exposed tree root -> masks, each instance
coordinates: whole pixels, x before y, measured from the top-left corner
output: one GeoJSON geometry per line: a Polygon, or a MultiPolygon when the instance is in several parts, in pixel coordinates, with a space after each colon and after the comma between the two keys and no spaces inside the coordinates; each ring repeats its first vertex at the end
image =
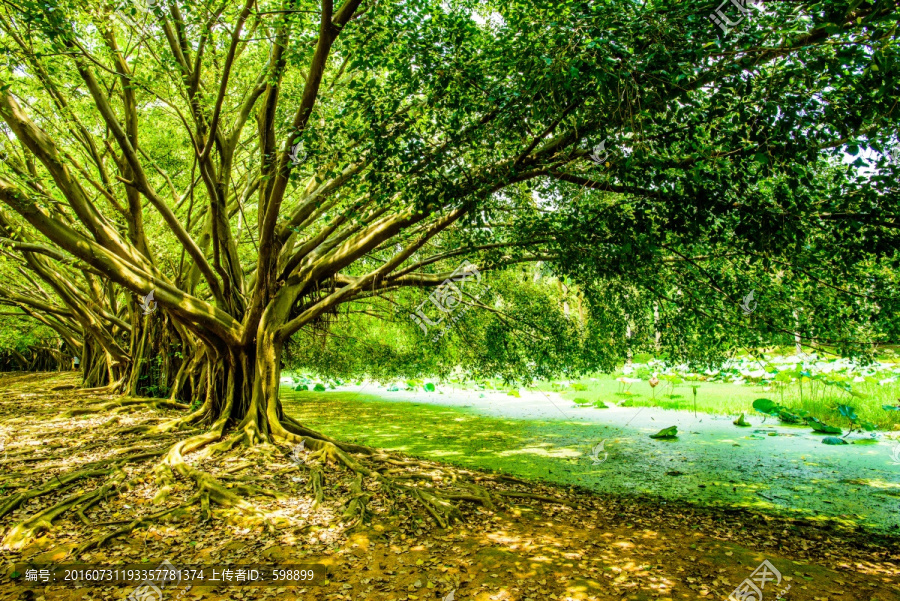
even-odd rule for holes
{"type": "Polygon", "coordinates": [[[146,408],[188,410],[189,406],[166,399],[146,398],[129,398],[124,398],[105,402],[98,405],[75,409],[71,409],[60,414],[59,417],[64,418],[106,412],[117,413],[146,408]]]}
{"type": "Polygon", "coordinates": [[[285,415],[281,420],[281,424],[286,431],[299,436],[330,443],[343,451],[351,453],[358,453],[366,455],[373,455],[377,453],[377,450],[366,446],[341,442],[306,427],[301,424],[289,416],[285,415]]]}
{"type": "Polygon", "coordinates": [[[76,556],[83,552],[93,548],[98,548],[108,541],[119,536],[130,533],[136,528],[142,524],[162,518],[166,515],[190,505],[196,501],[196,497],[185,503],[162,511],[151,515],[145,516],[129,522],[127,526],[120,528],[108,533],[95,537],[89,540],[75,549],[74,554],[76,556]]]}
{"type": "MultiPolygon", "coordinates": [[[[403,458],[367,447],[335,441],[288,418],[270,419],[266,432],[250,419],[228,434],[224,433],[230,412],[227,406],[208,431],[194,433],[171,444],[148,450],[145,445],[133,445],[114,451],[110,457],[84,465],[81,470],[60,476],[31,491],[12,494],[0,501],[0,517],[7,515],[32,498],[63,491],[84,479],[105,476],[107,480],[92,491],[72,494],[17,524],[4,536],[3,545],[8,549],[18,548],[64,513],[71,512],[85,525],[94,526],[84,512],[112,494],[117,494],[131,486],[121,468],[126,463],[163,456],[153,471],[159,488],[153,502],[160,505],[170,496],[178,479],[188,480],[196,489],[189,501],[127,522],[107,522],[100,525],[119,526],[92,538],[76,549],[76,554],[98,547],[147,523],[194,504],[199,504],[201,520],[213,520],[216,506],[273,529],[272,519],[248,499],[255,497],[284,498],[283,493],[254,484],[252,475],[231,476],[257,463],[244,461],[227,469],[219,479],[197,466],[215,455],[227,453],[242,443],[244,451],[280,459],[285,455],[272,444],[273,440],[293,447],[302,442],[308,454],[294,458],[298,468],[309,469],[308,485],[316,508],[324,504],[326,496],[326,478],[329,471],[346,469],[352,476],[343,508],[342,516],[351,526],[368,520],[373,493],[367,490],[367,482],[395,507],[398,502],[423,509],[439,528],[447,528],[456,520],[462,519],[459,503],[476,504],[492,510],[506,498],[529,499],[575,507],[570,501],[530,493],[486,488],[482,483],[505,481],[505,476],[486,476],[417,459],[403,458]]],[[[117,436],[143,432],[141,439],[168,438],[174,429],[202,421],[205,411],[198,410],[186,417],[156,425],[117,430],[117,436]]],[[[103,403],[90,411],[114,411],[118,408],[147,406],[168,407],[184,405],[156,399],[124,399],[119,401],[103,403]]]]}
{"type": "Polygon", "coordinates": [[[83,388],[75,390],[73,394],[87,395],[90,394],[112,394],[119,390],[125,381],[124,377],[116,381],[104,386],[91,388],[83,388]]]}
{"type": "Polygon", "coordinates": [[[457,507],[438,496],[420,488],[411,488],[411,489],[426,509],[440,526],[442,528],[447,528],[452,520],[459,519],[460,513],[457,507]]]}
{"type": "Polygon", "coordinates": [[[28,500],[45,495],[65,487],[69,484],[85,478],[109,475],[113,470],[84,469],[80,471],[68,473],[60,477],[56,476],[43,485],[38,488],[23,492],[9,495],[0,502],[0,518],[13,511],[28,500]]]}
{"type": "Polygon", "coordinates": [[[310,483],[314,496],[314,501],[313,508],[315,509],[321,504],[324,499],[324,477],[321,469],[315,467],[311,469],[310,483]]]}
{"type": "MultiPolygon", "coordinates": [[[[351,497],[346,506],[343,517],[350,520],[363,520],[370,495],[364,492],[364,480],[369,478],[381,485],[381,490],[389,494],[391,490],[400,492],[401,496],[418,502],[441,528],[447,528],[453,521],[461,518],[461,514],[455,502],[469,502],[493,510],[503,497],[523,498],[575,507],[573,503],[562,499],[515,491],[492,491],[480,485],[478,481],[501,481],[503,477],[470,477],[463,471],[415,459],[401,459],[390,454],[364,447],[364,454],[346,450],[347,446],[316,436],[314,432],[294,422],[285,424],[281,438],[292,445],[302,439],[306,448],[313,449],[305,460],[314,464],[311,468],[310,483],[316,507],[324,500],[324,467],[328,464],[342,465],[357,474],[351,485],[351,497]],[[401,481],[422,481],[432,485],[425,487],[401,484],[401,481]],[[295,433],[304,431],[302,437],[295,433]]],[[[510,478],[523,485],[528,483],[510,478]]]]}
{"type": "Polygon", "coordinates": [[[527,498],[550,503],[566,505],[573,508],[577,508],[577,505],[568,501],[561,499],[547,496],[511,491],[500,491],[497,493],[501,496],[517,498],[527,498]]]}
{"type": "Polygon", "coordinates": [[[2,542],[4,549],[9,550],[19,549],[38,533],[50,528],[54,519],[69,510],[108,496],[112,492],[118,493],[127,475],[120,470],[116,470],[112,477],[107,480],[103,485],[92,491],[85,493],[77,493],[66,498],[54,505],[30,517],[16,525],[7,533],[2,542]]]}
{"type": "Polygon", "coordinates": [[[360,523],[366,520],[366,506],[370,496],[364,492],[362,486],[363,482],[363,478],[361,474],[357,474],[351,485],[351,491],[352,497],[346,507],[342,517],[345,519],[352,519],[356,518],[360,523]]]}

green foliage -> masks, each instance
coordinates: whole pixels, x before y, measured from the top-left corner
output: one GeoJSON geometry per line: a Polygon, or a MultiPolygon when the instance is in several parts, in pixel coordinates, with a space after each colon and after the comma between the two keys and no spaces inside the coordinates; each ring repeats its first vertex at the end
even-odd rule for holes
{"type": "Polygon", "coordinates": [[[808,424],[812,427],[814,431],[829,434],[842,434],[842,430],[836,427],[827,425],[823,422],[814,417],[807,417],[806,420],[808,424]]]}
{"type": "MultiPolygon", "coordinates": [[[[459,368],[472,376],[518,383],[611,370],[625,357],[650,352],[674,362],[712,366],[739,349],[792,343],[795,332],[848,356],[864,357],[900,333],[898,282],[898,166],[883,158],[899,124],[894,11],[875,2],[777,3],[758,14],[747,31],[726,37],[705,17],[711,7],[705,2],[546,3],[443,1],[373,3],[340,30],[322,70],[323,91],[307,114],[293,115],[306,99],[318,26],[305,12],[266,2],[253,9],[252,34],[242,43],[222,95],[217,94],[240,4],[224,3],[213,19],[206,4],[186,4],[176,30],[186,38],[172,48],[165,13],[142,14],[131,4],[110,15],[83,0],[25,4],[10,13],[0,37],[6,57],[0,89],[23,100],[70,169],[74,183],[67,187],[48,171],[62,159],[36,160],[8,126],[3,131],[1,176],[53,216],[80,233],[95,231],[68,197],[72,189],[103,190],[91,203],[127,242],[134,219],[122,218],[126,154],[111,134],[129,107],[106,35],[116,38],[131,70],[125,87],[136,105],[134,127],[144,168],[136,205],[172,193],[172,211],[219,269],[234,270],[233,300],[217,301],[159,210],[141,213],[152,262],[179,295],[173,316],[195,321],[226,313],[228,331],[248,328],[251,282],[293,283],[321,273],[285,305],[291,319],[316,314],[288,343],[283,363],[331,378],[344,375],[382,380],[448,376],[459,368]],[[484,267],[484,296],[446,317],[447,333],[421,332],[408,317],[431,292],[420,287],[453,270],[463,256],[484,267]],[[272,264],[309,271],[258,275],[262,198],[275,177],[272,153],[301,140],[307,156],[289,172],[284,202],[269,216],[291,240],[272,264]],[[321,234],[361,230],[374,219],[426,214],[431,221],[408,220],[355,257],[319,268],[302,260],[327,257],[345,240],[333,239],[291,262],[291,252],[321,234]],[[365,277],[446,215],[457,215],[448,229],[418,245],[400,267],[408,277],[381,288],[361,286],[342,308],[317,305],[341,287],[365,277]],[[224,130],[206,136],[213,112],[226,129],[243,113],[272,121],[234,130],[234,153],[223,153],[224,130]],[[290,23],[282,68],[270,71],[271,41],[290,23]],[[85,90],[84,73],[92,73],[112,106],[101,112],[85,90]],[[219,180],[198,182],[197,157],[204,139],[215,140],[199,173],[219,180]],[[178,61],[183,49],[197,56],[195,81],[178,61]],[[585,155],[603,140],[610,156],[596,165],[585,155]],[[754,312],[745,316],[737,301],[756,290],[754,312]],[[203,220],[216,213],[222,218],[210,237],[203,220]],[[226,192],[219,213],[208,197],[217,189],[226,192]],[[311,212],[288,222],[309,200],[311,212]]],[[[773,381],[823,387],[861,398],[849,382],[799,369],[773,381]]],[[[46,242],[46,234],[21,211],[2,234],[46,242]]],[[[30,344],[29,334],[0,327],[6,345],[30,344]]],[[[104,280],[116,307],[132,292],[104,280]]],[[[91,261],[94,251],[125,255],[111,242],[78,256],[91,261]]],[[[137,269],[116,283],[159,279],[137,269]]],[[[21,292],[15,264],[2,273],[21,292]]],[[[669,373],[670,399],[681,378],[669,373]]],[[[69,277],[80,271],[55,263],[69,277]]]]}
{"type": "Polygon", "coordinates": [[[768,415],[777,415],[780,406],[775,402],[765,398],[760,398],[753,401],[753,408],[759,412],[768,415]]]}
{"type": "Polygon", "coordinates": [[[839,414],[848,420],[850,427],[850,432],[854,432],[854,429],[859,430],[872,431],[876,429],[876,425],[873,423],[865,420],[861,420],[852,406],[844,404],[840,404],[837,408],[839,414]]]}
{"type": "Polygon", "coordinates": [[[829,445],[843,445],[850,444],[842,438],[830,436],[822,438],[822,443],[829,445]]]}
{"type": "Polygon", "coordinates": [[[672,439],[677,437],[677,426],[670,426],[672,427],[665,428],[661,430],[655,434],[650,435],[650,438],[657,439],[672,439]]]}

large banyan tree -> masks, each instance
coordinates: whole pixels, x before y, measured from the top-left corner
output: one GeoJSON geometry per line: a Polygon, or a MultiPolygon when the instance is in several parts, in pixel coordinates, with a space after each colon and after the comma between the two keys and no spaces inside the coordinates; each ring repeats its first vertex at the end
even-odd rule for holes
{"type": "MultiPolygon", "coordinates": [[[[300,443],[374,478],[373,450],[335,441],[284,414],[278,396],[282,349],[291,338],[327,326],[342,308],[425,298],[466,263],[481,276],[536,261],[582,284],[597,324],[633,331],[648,314],[667,345],[719,345],[727,338],[750,344],[779,335],[790,341],[802,329],[805,343],[836,347],[891,340],[897,232],[896,163],[888,152],[898,120],[896,5],[868,0],[718,6],[707,2],[517,2],[422,0],[276,0],[116,2],[1,0],[0,39],[5,60],[0,78],[3,165],[0,169],[0,245],[30,279],[5,286],[8,302],[63,326],[84,371],[84,384],[137,397],[147,362],[165,358],[170,401],[200,402],[199,408],[159,429],[204,425],[206,430],[173,446],[159,472],[163,491],[176,469],[221,503],[239,504],[232,493],[180,459],[186,452],[274,442],[300,443]],[[739,306],[748,291],[761,289],[758,312],[746,317],[739,306]],[[726,27],[706,17],[717,9],[733,11],[726,27]],[[815,332],[803,324],[815,312],[815,332]]],[[[396,311],[409,324],[415,305],[396,311]]],[[[429,496],[439,516],[447,505],[429,496]]]]}

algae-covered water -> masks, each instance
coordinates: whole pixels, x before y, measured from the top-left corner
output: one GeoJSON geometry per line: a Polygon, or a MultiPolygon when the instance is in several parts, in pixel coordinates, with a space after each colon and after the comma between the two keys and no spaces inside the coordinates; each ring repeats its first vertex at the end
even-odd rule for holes
{"type": "Polygon", "coordinates": [[[851,435],[847,445],[829,446],[807,427],[785,426],[748,414],[749,427],[736,427],[731,417],[645,407],[581,408],[553,393],[537,391],[521,392],[521,399],[491,391],[389,392],[372,384],[362,386],[347,386],[328,392],[296,392],[282,388],[286,410],[299,420],[334,437],[468,467],[500,471],[514,476],[618,494],[651,495],[715,505],[737,506],[810,518],[827,517],[880,530],[900,529],[900,441],[891,438],[892,433],[851,435]],[[669,426],[678,426],[678,438],[671,440],[652,440],[649,435],[669,426]]]}

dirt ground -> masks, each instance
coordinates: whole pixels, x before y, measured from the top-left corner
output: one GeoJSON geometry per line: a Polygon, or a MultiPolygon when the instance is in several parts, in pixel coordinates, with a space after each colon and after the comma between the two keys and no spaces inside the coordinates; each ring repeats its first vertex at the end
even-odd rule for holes
{"type": "Polygon", "coordinates": [[[133,426],[173,418],[178,410],[123,406],[77,414],[82,410],[115,400],[57,389],[77,384],[74,374],[0,374],[0,513],[4,538],[21,521],[63,500],[102,485],[109,474],[70,479],[66,476],[99,465],[123,470],[131,487],[111,490],[92,506],[45,517],[51,518],[18,548],[3,548],[0,599],[63,600],[125,599],[135,587],[28,586],[20,570],[24,563],[91,564],[144,563],[153,568],[165,559],[175,565],[318,563],[328,566],[327,580],[320,586],[215,587],[209,584],[164,589],[165,599],[440,600],[512,601],[646,599],[724,599],[766,559],[782,574],[764,587],[762,599],[819,600],[900,600],[900,540],[824,522],[816,523],[692,505],[631,497],[593,494],[571,488],[556,488],[483,473],[478,481],[504,500],[491,509],[472,504],[460,504],[461,520],[443,530],[415,500],[369,487],[368,519],[346,521],[341,517],[351,493],[352,475],[326,464],[324,501],[315,507],[306,455],[284,448],[231,450],[197,463],[231,488],[250,490],[248,498],[267,518],[264,523],[248,520],[241,514],[213,506],[210,520],[205,520],[191,483],[179,480],[163,504],[152,502],[159,488],[152,471],[167,448],[185,436],[184,431],[151,437],[125,433],[133,426]],[[125,532],[96,547],[79,552],[78,546],[120,529],[125,532]],[[138,520],[173,508],[161,519],[138,520]]]}

